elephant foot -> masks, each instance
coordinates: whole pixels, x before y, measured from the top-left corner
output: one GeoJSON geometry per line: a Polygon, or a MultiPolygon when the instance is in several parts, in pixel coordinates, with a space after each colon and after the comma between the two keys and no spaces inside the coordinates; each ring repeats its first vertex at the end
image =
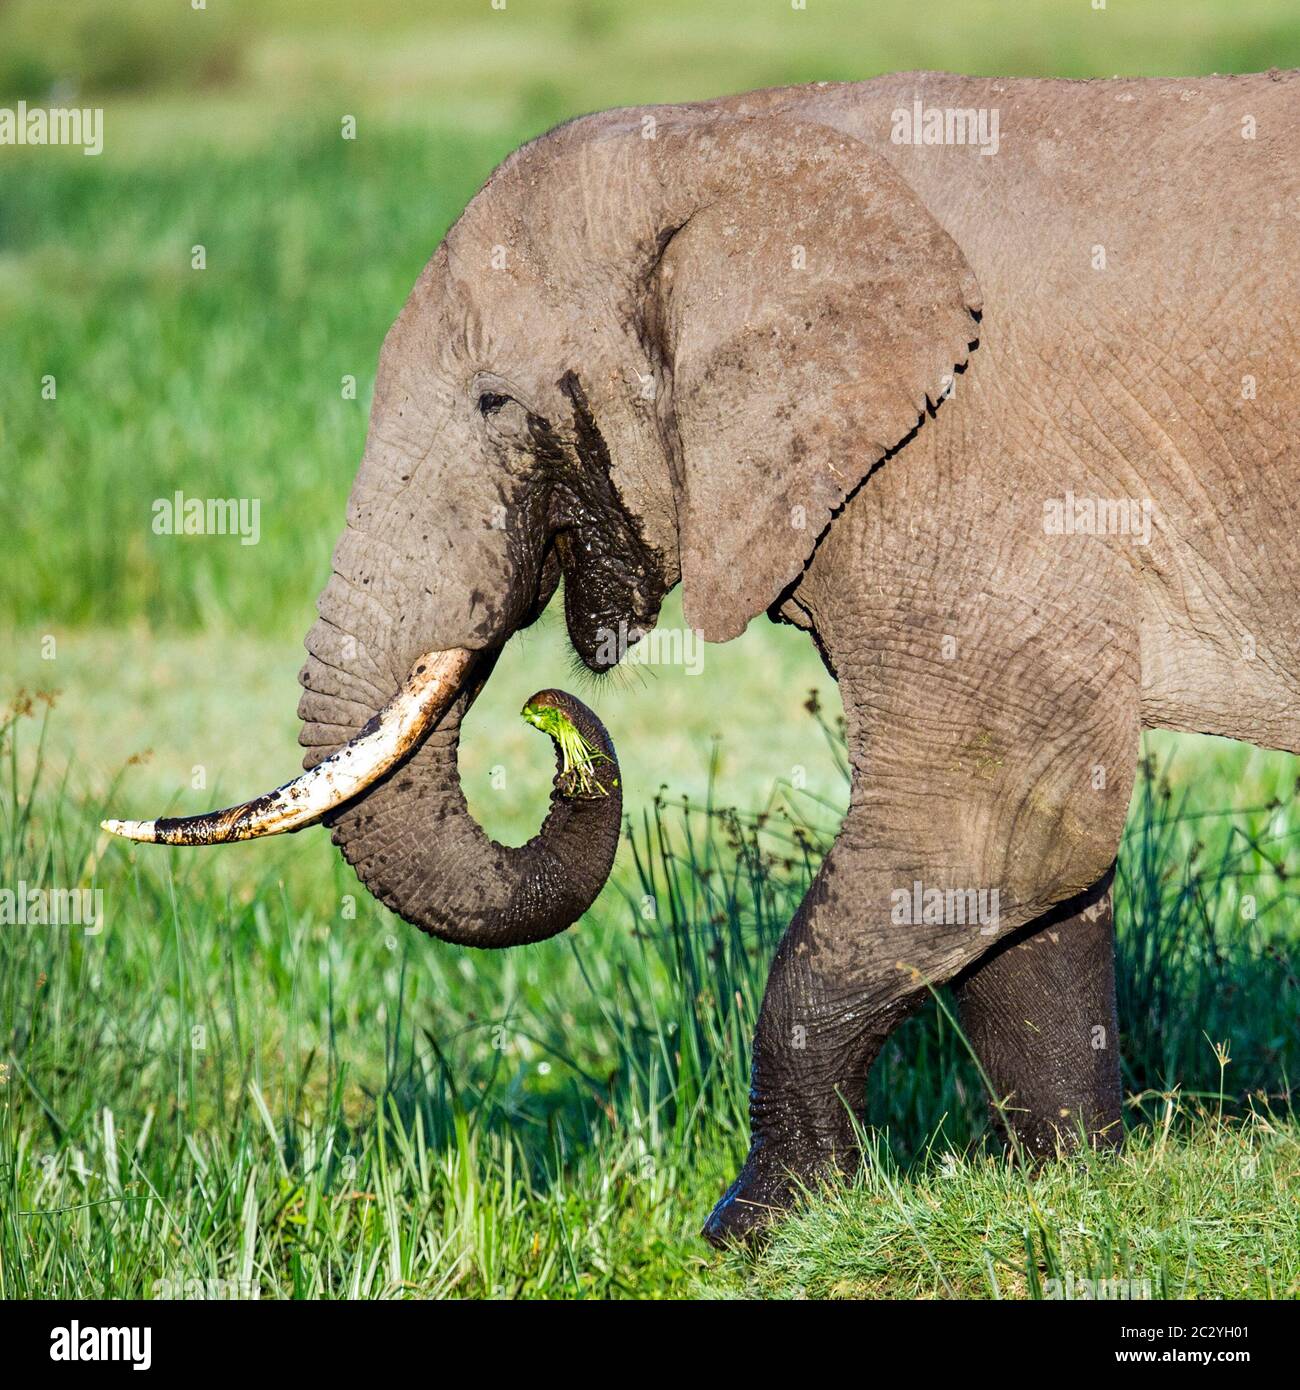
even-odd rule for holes
{"type": "Polygon", "coordinates": [[[701,1231],[702,1236],[717,1249],[735,1245],[756,1248],[776,1223],[791,1210],[802,1190],[814,1185],[818,1178],[834,1168],[833,1161],[821,1155],[811,1159],[791,1154],[779,1154],[768,1147],[754,1147],[740,1174],[717,1203],[701,1231]]]}

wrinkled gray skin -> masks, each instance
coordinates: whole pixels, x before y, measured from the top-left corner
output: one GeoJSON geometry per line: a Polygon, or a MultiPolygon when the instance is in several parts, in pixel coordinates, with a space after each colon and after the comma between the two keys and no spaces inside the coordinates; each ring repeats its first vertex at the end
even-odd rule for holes
{"type": "MultiPolygon", "coordinates": [[[[681,581],[688,622],[725,641],[762,613],[806,628],[841,686],[854,776],[850,806],[837,842],[777,952],[754,1043],[751,1156],[705,1228],[713,1241],[749,1236],[790,1201],[792,1184],[854,1156],[850,1121],[884,1037],[933,985],[956,980],[965,1022],[1023,1143],[1042,1152],[1064,1132],[1114,1143],[1121,1128],[1108,889],[1144,726],[1205,731],[1300,753],[1300,178],[1297,74],[1185,80],[1005,81],[922,74],[593,116],[562,127],[507,159],[443,241],[390,333],[382,354],[369,437],[302,674],[308,765],[358,731],[422,652],[464,645],[491,655],[543,608],[563,571],[569,631],[584,661],[599,666],[603,631],[652,625],[664,592],[681,581]],[[929,107],[997,109],[1000,148],[894,143],[894,111],[929,107]],[[1124,534],[1048,534],[1043,507],[1066,495],[1151,503],[1150,544],[1124,534]],[[998,891],[997,922],[899,922],[897,900],[918,882],[928,889],[998,891]]],[[[333,837],[373,893],[426,931],[474,944],[513,944],[503,908],[538,854],[552,856],[548,883],[585,872],[580,853],[546,836],[508,863],[466,814],[454,758],[469,691],[408,764],[336,818],[333,837]]],[[[535,903],[533,938],[561,928],[599,886],[535,903]]]]}

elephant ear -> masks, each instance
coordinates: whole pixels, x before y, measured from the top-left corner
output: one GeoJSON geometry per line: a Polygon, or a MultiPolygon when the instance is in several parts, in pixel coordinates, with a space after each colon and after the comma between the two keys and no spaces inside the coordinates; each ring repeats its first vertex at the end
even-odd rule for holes
{"type": "Polygon", "coordinates": [[[867,146],[826,126],[778,123],[771,118],[689,136],[709,171],[707,196],[671,235],[659,260],[654,305],[670,385],[669,414],[678,449],[677,501],[686,620],[715,642],[735,637],[800,574],[833,513],[883,456],[907,437],[948,389],[976,343],[980,288],[962,253],[899,174],[867,146]]]}

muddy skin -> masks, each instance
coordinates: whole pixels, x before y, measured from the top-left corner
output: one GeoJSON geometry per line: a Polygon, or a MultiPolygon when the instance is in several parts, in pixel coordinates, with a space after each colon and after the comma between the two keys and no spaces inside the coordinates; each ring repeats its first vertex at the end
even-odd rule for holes
{"type": "MultiPolygon", "coordinates": [[[[426,933],[458,945],[492,949],[531,944],[558,934],[574,923],[597,897],[612,866],[621,832],[622,780],[612,740],[600,719],[585,705],[567,692],[550,689],[536,693],[525,706],[521,717],[554,740],[556,767],[547,815],[538,833],[522,846],[508,847],[489,840],[466,810],[454,764],[460,716],[457,710],[448,728],[435,730],[405,766],[399,767],[349,807],[328,817],[335,839],[376,896],[426,933]],[[394,836],[385,830],[390,813],[401,816],[403,831],[426,854],[423,882],[440,886],[412,902],[401,890],[402,878],[390,892],[385,874],[393,862],[394,836]],[[486,857],[491,867],[485,884],[467,887],[456,872],[470,855],[486,857]],[[449,804],[436,805],[438,792],[449,804]]],[[[473,696],[470,690],[459,701],[462,710],[473,696]]]]}
{"type": "MultiPolygon", "coordinates": [[[[955,990],[963,1029],[993,1090],[989,1103],[991,1122],[1014,1158],[1035,1164],[1087,1142],[1096,1147],[1118,1147],[1123,1139],[1111,900],[1113,867],[1097,885],[1008,937],[958,978],[955,990]]],[[[864,1096],[867,1074],[888,1035],[926,996],[922,991],[873,1019],[869,1030],[850,1032],[847,1047],[835,1051],[841,1079],[832,1089],[810,1073],[794,1073],[799,1095],[791,1097],[790,1054],[766,1055],[761,1043],[791,1026],[760,1019],[751,1092],[751,1118],[755,1141],[740,1175],[718,1202],[701,1233],[714,1246],[759,1245],[777,1218],[822,1182],[851,1175],[862,1159],[853,1125],[865,1123],[864,1096]],[[822,1098],[810,1107],[809,1095],[822,1098]]],[[[813,892],[808,907],[825,900],[813,892]]]]}
{"type": "Polygon", "coordinates": [[[1030,1160],[1042,1160],[1085,1141],[1099,1148],[1117,1147],[1123,1142],[1122,1099],[1115,990],[1112,869],[1094,889],[1063,904],[996,947],[957,980],[956,993],[962,1028],[991,1084],[990,1119],[1010,1150],[1030,1160]]]}
{"type": "Polygon", "coordinates": [[[610,478],[610,454],[577,375],[570,371],[559,384],[571,403],[575,445],[580,468],[554,470],[550,521],[565,579],[566,621],[572,643],[586,665],[595,672],[610,669],[654,625],[666,590],[662,578],[663,566],[643,540],[641,530],[617,496],[610,478]]]}

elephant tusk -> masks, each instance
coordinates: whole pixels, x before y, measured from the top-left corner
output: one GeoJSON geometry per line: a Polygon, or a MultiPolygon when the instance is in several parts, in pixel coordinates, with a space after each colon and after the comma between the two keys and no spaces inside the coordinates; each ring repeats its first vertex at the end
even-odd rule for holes
{"type": "Polygon", "coordinates": [[[142,821],[108,819],[101,822],[103,830],[133,841],[193,846],[227,843],[289,832],[305,827],[370,787],[417,745],[458,694],[476,653],[457,648],[428,654],[417,660],[398,692],[354,738],[316,766],[273,791],[236,806],[199,815],[142,821]]]}

